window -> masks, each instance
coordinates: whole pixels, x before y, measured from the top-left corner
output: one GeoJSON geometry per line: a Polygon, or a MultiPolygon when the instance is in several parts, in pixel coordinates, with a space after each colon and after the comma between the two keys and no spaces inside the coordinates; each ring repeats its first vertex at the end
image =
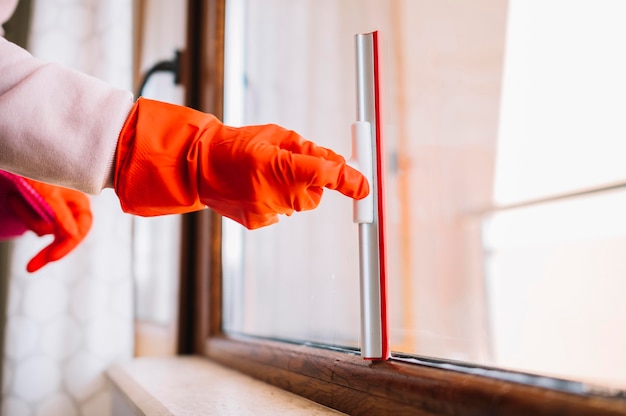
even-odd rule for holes
{"type": "MultiPolygon", "coordinates": [[[[569,188],[551,189],[548,196],[519,193],[502,200],[502,192],[523,187],[506,183],[506,146],[515,142],[506,131],[519,132],[505,117],[516,116],[510,89],[522,83],[507,77],[516,52],[513,43],[516,35],[526,34],[524,16],[540,16],[550,22],[550,13],[570,6],[553,2],[560,7],[550,10],[546,3],[484,1],[463,4],[437,1],[227,2],[227,22],[237,29],[244,54],[239,60],[228,55],[236,51],[236,38],[226,51],[227,76],[240,76],[235,97],[239,96],[245,111],[225,114],[230,124],[276,122],[349,156],[349,126],[354,120],[354,34],[379,29],[384,33],[384,61],[391,349],[397,352],[391,361],[366,363],[358,355],[358,260],[356,226],[351,222],[351,202],[328,191],[319,209],[282,219],[279,224],[264,230],[245,232],[237,226],[200,215],[197,220],[209,234],[198,233],[202,243],[196,253],[210,253],[211,264],[200,262],[193,309],[200,314],[195,329],[196,352],[353,415],[368,412],[412,413],[420,409],[427,414],[505,412],[622,413],[626,406],[609,379],[600,380],[577,368],[575,375],[549,368],[539,362],[550,348],[536,343],[536,332],[529,339],[534,343],[523,361],[507,360],[506,352],[522,344],[505,345],[518,325],[523,306],[540,304],[521,295],[542,283],[537,275],[522,280],[511,271],[520,271],[521,264],[533,274],[538,252],[521,245],[525,232],[540,246],[550,238],[528,233],[529,225],[540,226],[539,217],[551,218],[549,204],[536,199],[608,185],[620,174],[601,178],[595,183],[571,182],[569,188]],[[501,206],[530,200],[534,203],[517,207],[501,206]],[[227,67],[233,62],[244,70],[239,73],[227,67]],[[229,23],[233,16],[243,20],[238,24],[229,23]]],[[[572,18],[593,20],[597,8],[567,9],[572,18]]],[[[587,206],[606,207],[609,196],[597,191],[587,206]]],[[[201,6],[189,15],[219,22],[201,6]]],[[[619,227],[594,228],[595,233],[619,235],[619,227]]],[[[221,111],[219,100],[200,105],[207,111],[221,111]]],[[[552,164],[537,176],[543,183],[555,171],[552,164]]],[[[570,197],[561,202],[561,213],[578,203],[570,197]]],[[[574,240],[590,235],[584,225],[575,230],[574,240]]],[[[542,295],[564,287],[561,280],[549,280],[552,288],[542,295]]],[[[582,341],[593,326],[577,326],[582,341]]],[[[564,254],[585,252],[586,243],[564,254]]],[[[607,278],[609,293],[619,279],[607,278]]],[[[224,3],[208,2],[223,14],[224,3]]],[[[226,110],[233,103],[227,89],[226,110]]],[[[197,48],[203,57],[213,49],[197,48]]],[[[538,163],[529,158],[522,167],[538,163]]],[[[612,305],[619,317],[619,302],[612,305]]],[[[540,104],[529,100],[531,110],[540,104]]],[[[517,163],[521,152],[512,152],[517,163]]],[[[564,236],[556,227],[553,235],[564,236]]]]}
{"type": "MultiPolygon", "coordinates": [[[[174,215],[149,218],[133,217],[133,270],[135,293],[135,356],[172,354],[176,353],[178,281],[174,278],[179,275],[180,267],[178,255],[180,243],[181,216],[174,215]]],[[[142,2],[137,7],[135,18],[137,30],[136,37],[138,41],[134,53],[137,70],[135,85],[139,87],[150,68],[159,62],[172,59],[175,51],[182,49],[185,41],[186,12],[184,3],[142,2]],[[153,33],[160,33],[157,40],[153,33]]],[[[149,77],[141,93],[144,97],[179,104],[183,103],[184,91],[181,86],[175,85],[173,73],[157,72],[149,77]]]]}

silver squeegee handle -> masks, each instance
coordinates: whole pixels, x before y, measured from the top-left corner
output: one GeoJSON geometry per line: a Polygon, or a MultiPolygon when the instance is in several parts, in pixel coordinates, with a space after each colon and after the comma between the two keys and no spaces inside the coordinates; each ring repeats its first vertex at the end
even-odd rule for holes
{"type": "Polygon", "coordinates": [[[378,191],[376,174],[375,143],[376,131],[374,63],[374,46],[372,34],[358,34],[356,38],[357,100],[357,121],[352,127],[353,156],[352,161],[367,178],[370,186],[370,195],[361,201],[354,201],[354,222],[358,223],[359,235],[360,302],[361,318],[361,353],[364,359],[379,359],[383,356],[382,335],[380,273],[377,210],[378,191]]]}

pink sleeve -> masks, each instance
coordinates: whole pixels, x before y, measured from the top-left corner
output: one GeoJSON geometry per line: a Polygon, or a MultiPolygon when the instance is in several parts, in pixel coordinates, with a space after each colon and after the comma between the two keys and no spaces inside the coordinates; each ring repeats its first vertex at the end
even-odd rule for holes
{"type": "Polygon", "coordinates": [[[32,57],[29,53],[0,37],[0,169],[37,180],[67,187],[93,194],[99,193],[105,186],[110,186],[111,170],[119,133],[133,104],[132,94],[128,91],[118,90],[99,80],[55,64],[45,63],[32,57]]]}
{"type": "Polygon", "coordinates": [[[0,0],[0,36],[4,35],[3,34],[2,24],[9,20],[13,13],[17,5],[18,0],[0,0]]]}

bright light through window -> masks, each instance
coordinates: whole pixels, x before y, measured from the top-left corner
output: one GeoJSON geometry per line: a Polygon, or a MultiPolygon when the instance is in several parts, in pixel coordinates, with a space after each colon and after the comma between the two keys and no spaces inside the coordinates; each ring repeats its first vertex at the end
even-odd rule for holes
{"type": "MultiPolygon", "coordinates": [[[[626,293],[626,219],[626,190],[597,191],[626,181],[626,28],[626,3],[622,0],[475,0],[468,2],[433,0],[268,0],[258,1],[228,0],[227,5],[226,121],[230,124],[278,123],[348,157],[350,126],[356,119],[354,34],[379,30],[381,41],[381,75],[385,164],[386,237],[391,351],[626,387],[626,307],[619,294],[626,293]],[[539,199],[596,189],[592,194],[537,203],[539,199]],[[531,200],[535,203],[514,209],[502,207],[531,200]]],[[[318,209],[281,218],[279,224],[249,233],[231,222],[224,226],[224,327],[226,331],[351,348],[359,348],[358,234],[351,215],[351,201],[335,192],[326,192],[318,209]]]]}
{"type": "Polygon", "coordinates": [[[586,0],[510,0],[509,5],[502,99],[494,197],[496,203],[503,204],[591,187],[626,179],[626,116],[626,26],[623,21],[626,14],[626,2],[619,0],[590,1],[586,0]]]}

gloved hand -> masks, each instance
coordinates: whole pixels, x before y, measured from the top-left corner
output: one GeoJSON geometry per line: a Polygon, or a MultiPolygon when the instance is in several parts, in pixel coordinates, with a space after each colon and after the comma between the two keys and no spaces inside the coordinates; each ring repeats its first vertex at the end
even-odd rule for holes
{"type": "Polygon", "coordinates": [[[31,230],[40,236],[51,234],[54,235],[54,240],[31,259],[27,265],[27,272],[35,272],[50,262],[59,260],[71,251],[84,239],[92,224],[92,216],[88,197],[80,192],[64,188],[41,183],[17,176],[21,192],[7,192],[6,197],[6,204],[13,213],[13,218],[19,218],[25,228],[31,230]]]}
{"type": "Polygon", "coordinates": [[[4,171],[0,170],[0,240],[4,240],[14,238],[22,235],[29,229],[22,219],[10,205],[9,200],[14,198],[23,199],[28,206],[32,209],[33,215],[51,220],[54,218],[54,213],[51,208],[23,177],[4,171]]]}
{"type": "Polygon", "coordinates": [[[226,127],[214,116],[188,108],[140,98],[133,108],[120,134],[114,171],[114,186],[124,212],[145,216],[190,212],[202,209],[206,206],[252,230],[278,221],[278,214],[290,215],[295,211],[314,209],[319,204],[324,188],[334,189],[352,198],[361,199],[369,194],[369,186],[364,176],[348,165],[343,157],[327,149],[305,140],[297,134],[275,125],[252,126],[239,128],[226,127]]]}

